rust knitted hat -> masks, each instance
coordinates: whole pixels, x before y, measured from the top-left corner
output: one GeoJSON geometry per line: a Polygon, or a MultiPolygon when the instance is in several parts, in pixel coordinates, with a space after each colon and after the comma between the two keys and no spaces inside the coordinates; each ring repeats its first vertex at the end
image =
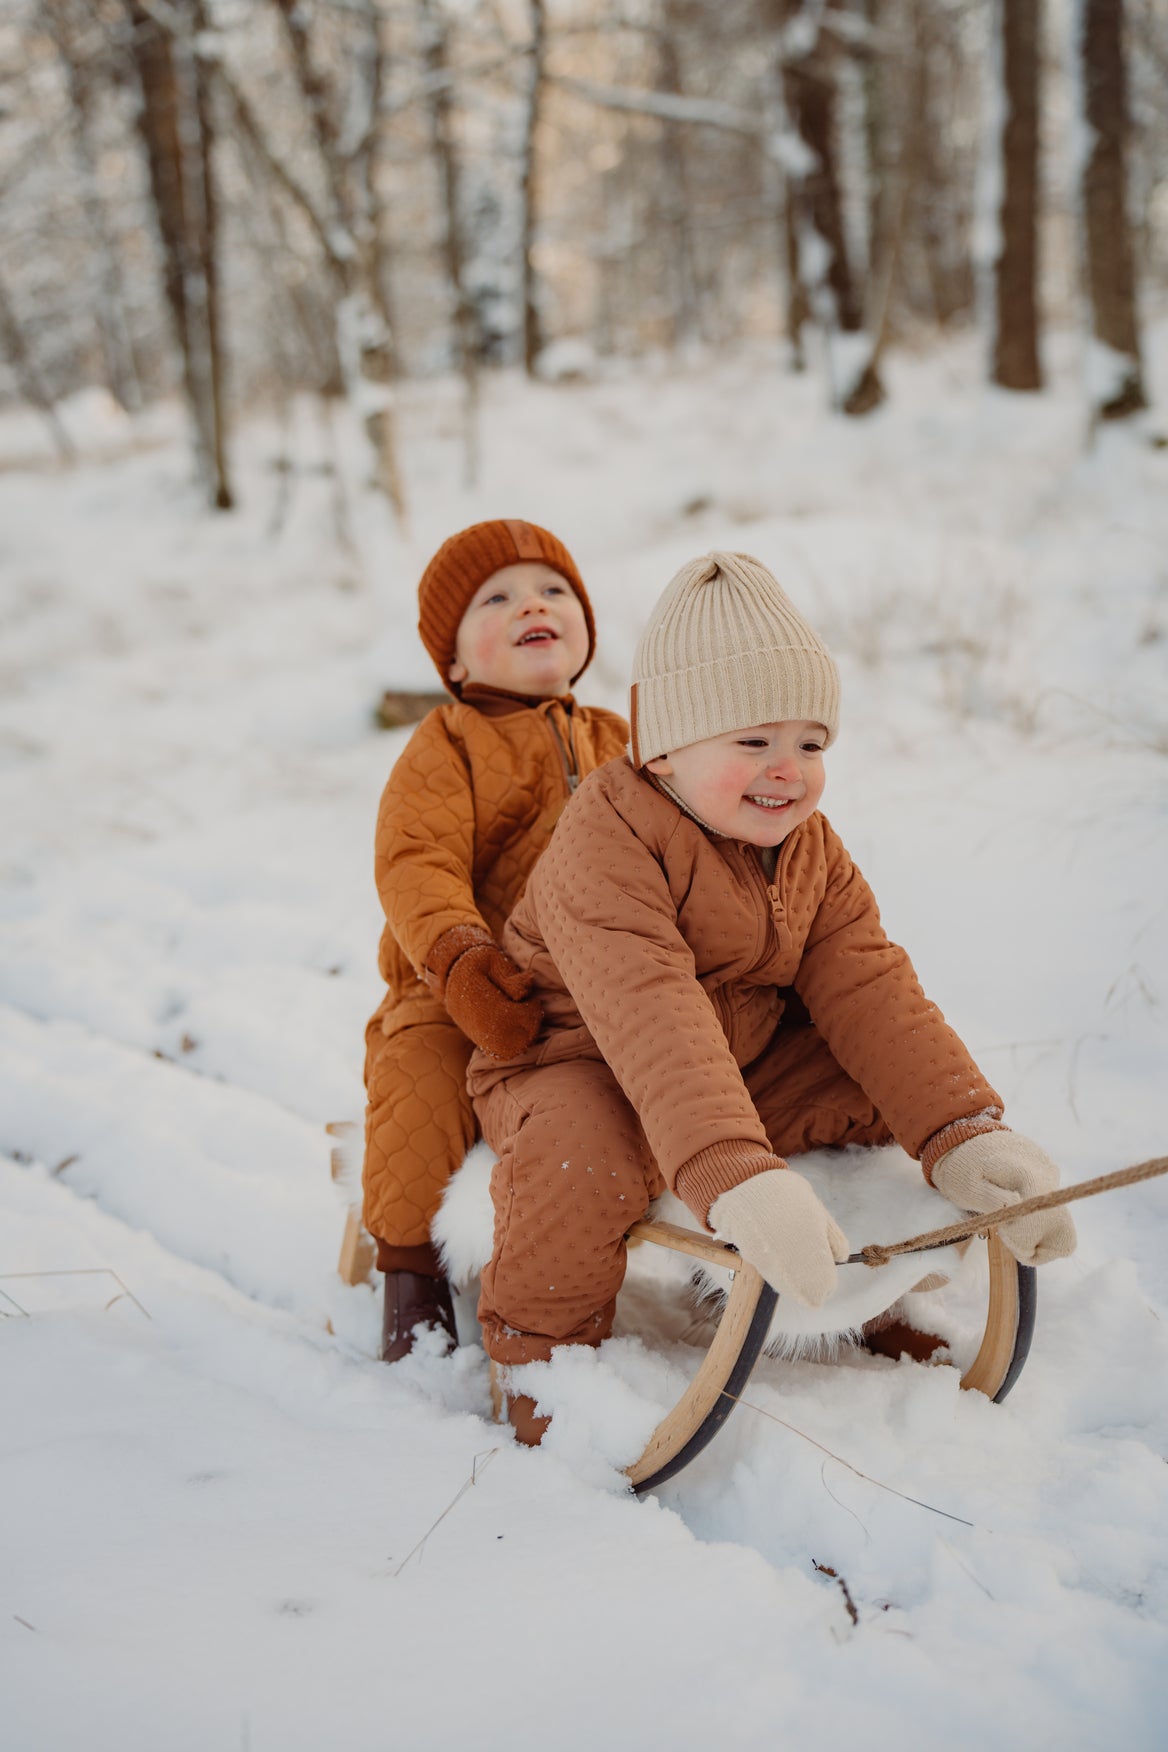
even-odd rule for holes
{"type": "Polygon", "coordinates": [[[588,635],[588,649],[584,664],[572,679],[573,684],[594,656],[595,626],[591,604],[577,566],[565,546],[548,530],[522,520],[498,519],[477,523],[448,538],[427,565],[419,584],[419,634],[446,688],[457,695],[459,686],[449,679],[449,669],[455,659],[458,628],[473,596],[485,581],[502,568],[525,561],[542,562],[561,574],[572,588],[583,609],[588,635]]]}
{"type": "Polygon", "coordinates": [[[809,720],[824,724],[831,742],[838,729],[840,693],[838,673],[830,652],[789,600],[771,573],[750,555],[717,551],[688,563],[674,576],[655,606],[635,652],[630,707],[633,761],[636,767],[672,751],[733,730],[785,720],[809,720]]]}

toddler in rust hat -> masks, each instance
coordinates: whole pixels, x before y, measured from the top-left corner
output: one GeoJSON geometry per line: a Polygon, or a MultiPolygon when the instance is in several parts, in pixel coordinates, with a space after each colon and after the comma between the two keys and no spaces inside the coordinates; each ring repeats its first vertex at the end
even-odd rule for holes
{"type": "Polygon", "coordinates": [[[430,1223],[447,1182],[476,1138],[476,1122],[464,1080],[471,1051],[505,1059],[533,1044],[542,1012],[530,983],[497,944],[498,935],[569,796],[584,775],[623,752],[629,732],[619,715],[575,703],[570,689],[592,658],[596,633],[588,593],[570,552],[551,532],[523,520],[499,519],[479,523],[449,538],[428,563],[419,585],[419,633],[453,699],[421,722],[393,767],[378,810],[375,875],[386,919],[378,958],[387,993],[367,1027],[364,1218],[386,1277],[382,1356],[391,1362],[408,1353],[419,1325],[436,1325],[455,1336],[450,1292],[430,1239],[430,1223]]]}

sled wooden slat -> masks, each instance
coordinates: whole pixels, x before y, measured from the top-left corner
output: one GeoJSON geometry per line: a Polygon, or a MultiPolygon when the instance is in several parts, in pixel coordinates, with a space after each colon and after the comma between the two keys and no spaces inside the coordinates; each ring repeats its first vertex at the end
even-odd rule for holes
{"type": "Polygon", "coordinates": [[[372,1239],[364,1230],[359,1212],[351,1209],[347,1214],[338,1265],[338,1272],[343,1282],[349,1285],[358,1285],[366,1282],[370,1279],[376,1257],[376,1248],[372,1239]]]}
{"type": "Polygon", "coordinates": [[[678,1225],[646,1219],[633,1225],[626,1239],[633,1241],[644,1240],[699,1259],[709,1264],[737,1272],[743,1262],[736,1250],[701,1233],[678,1225]]]}

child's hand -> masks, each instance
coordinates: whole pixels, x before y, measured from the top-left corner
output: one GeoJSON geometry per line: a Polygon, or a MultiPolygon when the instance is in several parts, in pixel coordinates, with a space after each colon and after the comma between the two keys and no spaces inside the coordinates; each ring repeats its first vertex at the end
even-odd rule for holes
{"type": "Polygon", "coordinates": [[[444,1003],[453,1021],[474,1044],[491,1056],[502,1059],[513,1058],[533,1044],[542,1022],[542,1006],[531,994],[532,976],[518,969],[483,927],[459,924],[443,933],[432,947],[425,968],[426,981],[444,1003]]]}
{"type": "Polygon", "coordinates": [[[776,1167],[762,1172],[721,1195],[710,1205],[709,1222],[718,1238],[732,1244],[780,1294],[788,1294],[809,1307],[818,1307],[832,1294],[837,1281],[836,1262],[846,1259],[850,1250],[847,1239],[806,1180],[791,1169],[776,1167]]]}
{"type": "Polygon", "coordinates": [[[464,952],[451,967],[446,980],[444,999],[449,1014],[464,1034],[489,1055],[507,1060],[524,1051],[536,1039],[542,1020],[542,1008],[537,998],[530,996],[532,980],[493,944],[479,944],[464,952]]]}
{"type": "MultiPolygon", "coordinates": [[[[1051,1191],[1059,1184],[1058,1168],[1035,1143],[1007,1129],[977,1134],[941,1156],[932,1168],[932,1183],[950,1202],[973,1213],[981,1213],[1051,1191]]],[[[1074,1225],[1065,1207],[1055,1207],[1000,1226],[1000,1237],[1022,1264],[1038,1265],[1073,1253],[1077,1243],[1074,1225]]]]}

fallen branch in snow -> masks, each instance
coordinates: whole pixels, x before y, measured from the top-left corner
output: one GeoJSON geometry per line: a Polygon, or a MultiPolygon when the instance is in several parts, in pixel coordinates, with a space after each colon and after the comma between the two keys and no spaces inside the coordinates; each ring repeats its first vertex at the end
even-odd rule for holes
{"type": "Polygon", "coordinates": [[[423,1547],[438,1526],[454,1508],[468,1490],[474,1486],[481,1471],[485,1470],[491,1459],[501,1450],[497,1446],[474,1456],[471,1472],[450,1502],[397,1567],[391,1574],[392,1579],[396,1579],[408,1563],[423,1547]],[[482,1459],[482,1467],[478,1466],[482,1459]]]}
{"type": "MultiPolygon", "coordinates": [[[[55,1277],[101,1275],[109,1275],[119,1287],[119,1294],[106,1303],[103,1312],[108,1310],[124,1297],[128,1298],[148,1320],[152,1318],[144,1306],[112,1268],[102,1267],[51,1270],[0,1274],[0,1282],[55,1277]]],[[[0,1294],[10,1301],[22,1317],[32,1317],[8,1292],[0,1290],[0,1294]]]]}
{"type": "Polygon", "coordinates": [[[853,1625],[857,1625],[859,1621],[859,1614],[846,1580],[835,1569],[830,1566],[822,1564],[812,1558],[813,1568],[819,1573],[836,1581],[843,1595],[847,1611],[853,1625]]]}
{"type": "Polygon", "coordinates": [[[847,1461],[817,1440],[787,1421],[757,1405],[723,1389],[725,1397],[769,1419],[795,1434],[844,1466],[856,1476],[893,1495],[931,1512],[969,1527],[976,1527],[974,1523],[900,1491],[872,1477],[847,1461]]]}

